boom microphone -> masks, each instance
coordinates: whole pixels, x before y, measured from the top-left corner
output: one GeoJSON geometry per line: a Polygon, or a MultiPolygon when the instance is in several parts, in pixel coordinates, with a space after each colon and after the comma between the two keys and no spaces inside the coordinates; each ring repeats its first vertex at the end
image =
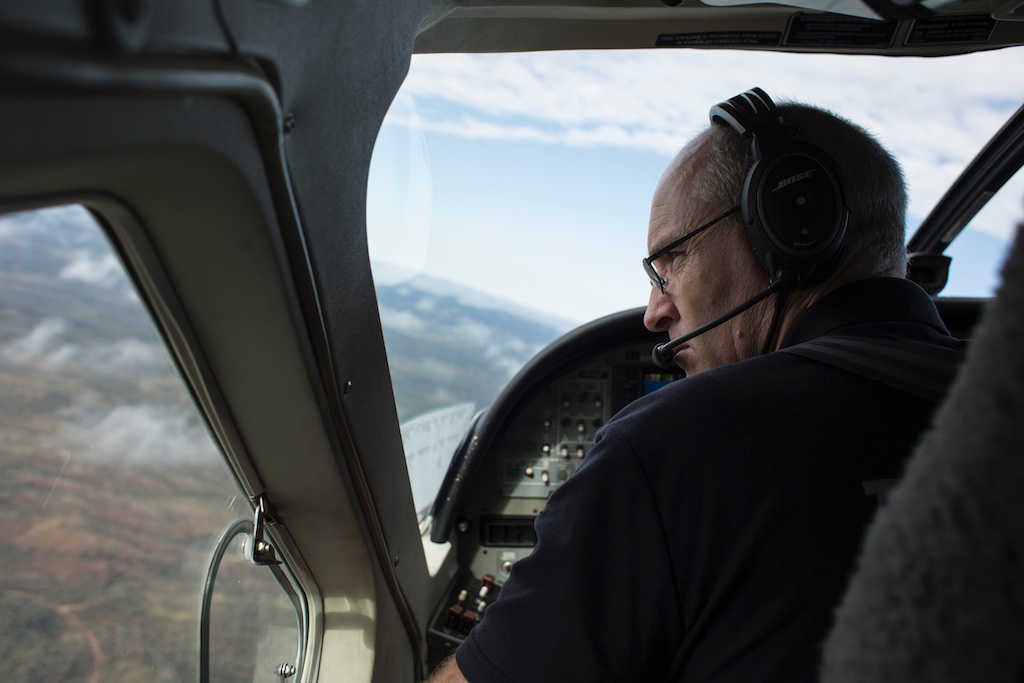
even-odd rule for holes
{"type": "Polygon", "coordinates": [[[788,269],[781,269],[772,283],[767,287],[746,301],[719,317],[679,337],[662,344],[655,346],[652,352],[652,360],[659,368],[668,369],[675,367],[674,358],[674,352],[677,347],[737,316],[765,299],[774,293],[792,290],[799,286],[799,276],[795,271],[788,269]]]}

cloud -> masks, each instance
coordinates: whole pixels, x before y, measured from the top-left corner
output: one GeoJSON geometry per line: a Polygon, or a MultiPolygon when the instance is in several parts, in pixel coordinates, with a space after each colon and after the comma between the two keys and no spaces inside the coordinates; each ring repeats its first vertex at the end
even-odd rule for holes
{"type": "Polygon", "coordinates": [[[976,139],[1001,121],[1019,104],[1004,94],[1024,88],[1018,53],[1007,49],[941,59],[771,53],[684,51],[561,52],[488,55],[417,55],[390,120],[407,126],[417,116],[424,128],[462,136],[498,139],[533,139],[563,144],[629,144],[669,155],[697,128],[704,125],[710,105],[759,84],[779,99],[793,98],[833,107],[879,132],[890,129],[910,148],[941,151],[956,158],[977,151],[976,139]],[[936,138],[938,130],[950,137],[936,138]]]}
{"type": "Polygon", "coordinates": [[[55,371],[65,367],[74,367],[112,376],[122,376],[127,373],[136,374],[145,372],[162,374],[171,372],[166,352],[162,347],[133,338],[124,338],[109,344],[82,346],[74,344],[64,344],[40,359],[44,368],[55,371]]]}
{"type": "Polygon", "coordinates": [[[97,231],[96,221],[86,209],[79,205],[66,205],[16,213],[0,216],[0,241],[22,237],[28,234],[41,234],[71,228],[79,234],[84,235],[84,240],[90,240],[97,231]]]}
{"type": "Polygon", "coordinates": [[[60,279],[75,281],[110,289],[127,284],[123,269],[117,258],[109,252],[98,254],[83,250],[77,250],[72,254],[68,263],[59,274],[60,279]]]}
{"type": "Polygon", "coordinates": [[[99,374],[120,377],[128,373],[136,375],[140,373],[163,374],[171,372],[166,350],[161,345],[145,342],[133,337],[122,338],[107,344],[92,344],[84,345],[68,341],[65,337],[71,326],[65,319],[57,317],[43,319],[29,332],[0,346],[0,360],[19,364],[37,364],[43,371],[56,372],[66,368],[73,368],[99,374]]]}
{"type": "MultiPolygon", "coordinates": [[[[528,141],[571,147],[611,147],[653,152],[668,158],[706,123],[709,106],[758,84],[778,100],[794,99],[829,108],[865,126],[902,161],[911,184],[911,216],[922,219],[960,171],[1020,104],[1006,93],[1024,92],[1024,69],[1019,69],[1021,50],[1005,49],[943,58],[924,58],[686,50],[559,52],[483,55],[417,55],[385,125],[410,127],[473,140],[528,141]]],[[[1005,237],[1020,218],[1021,182],[998,196],[988,218],[974,227],[1005,237]]]]}
{"type": "Polygon", "coordinates": [[[53,344],[66,330],[68,326],[64,319],[54,317],[43,320],[25,335],[14,339],[0,347],[0,357],[6,361],[21,364],[30,362],[41,357],[53,348],[53,344]]]}
{"type": "Polygon", "coordinates": [[[410,335],[414,335],[423,331],[429,329],[429,322],[411,312],[384,306],[380,306],[380,312],[381,318],[386,322],[387,326],[398,332],[410,335]]]}
{"type": "MultiPolygon", "coordinates": [[[[421,299],[415,306],[418,311],[429,313],[434,311],[440,299],[451,298],[463,306],[476,309],[506,312],[551,327],[560,332],[568,331],[574,325],[563,318],[540,313],[535,309],[524,306],[504,296],[496,296],[447,280],[426,275],[419,274],[406,277],[412,287],[401,290],[407,294],[415,289],[432,296],[421,299]]],[[[425,326],[429,321],[421,321],[425,326]]]]}
{"type": "MultiPolygon", "coordinates": [[[[425,343],[456,347],[470,353],[473,358],[481,357],[497,372],[509,379],[543,346],[518,337],[512,328],[503,330],[476,319],[475,307],[486,311],[501,302],[494,298],[470,293],[461,298],[455,294],[466,290],[432,278],[419,278],[417,288],[422,292],[430,292],[439,297],[454,296],[466,310],[460,311],[444,310],[439,298],[429,297],[418,298],[414,306],[416,312],[382,305],[380,311],[386,339],[394,331],[425,343]]],[[[416,371],[419,375],[439,381],[434,398],[438,400],[454,400],[459,397],[450,394],[447,386],[452,377],[458,376],[463,370],[456,361],[433,358],[429,352],[416,359],[416,371]]],[[[529,318],[538,320],[537,314],[529,314],[529,318]]],[[[402,287],[406,293],[412,292],[410,288],[402,287]]],[[[518,306],[512,306],[516,310],[525,310],[518,306]]]]}
{"type": "Polygon", "coordinates": [[[85,456],[108,462],[161,463],[174,464],[186,462],[208,461],[217,454],[210,437],[197,418],[183,408],[150,404],[122,405],[101,413],[81,408],[77,415],[59,429],[57,435],[85,456]]]}

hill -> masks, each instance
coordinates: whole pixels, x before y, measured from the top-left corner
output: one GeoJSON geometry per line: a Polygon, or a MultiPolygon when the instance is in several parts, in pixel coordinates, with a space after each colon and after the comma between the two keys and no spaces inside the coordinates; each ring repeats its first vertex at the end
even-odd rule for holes
{"type": "Polygon", "coordinates": [[[471,402],[480,407],[489,405],[512,376],[536,353],[570,327],[526,310],[514,310],[509,304],[435,279],[420,276],[401,284],[378,286],[378,299],[399,414],[403,420],[454,402],[471,402]]]}

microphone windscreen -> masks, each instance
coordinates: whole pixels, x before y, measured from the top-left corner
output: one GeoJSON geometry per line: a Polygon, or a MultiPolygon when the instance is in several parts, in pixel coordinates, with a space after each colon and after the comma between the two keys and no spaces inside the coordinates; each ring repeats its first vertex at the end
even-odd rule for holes
{"type": "Polygon", "coordinates": [[[652,351],[652,360],[656,366],[662,369],[670,369],[675,367],[673,349],[666,349],[667,344],[661,344],[654,347],[652,351]]]}

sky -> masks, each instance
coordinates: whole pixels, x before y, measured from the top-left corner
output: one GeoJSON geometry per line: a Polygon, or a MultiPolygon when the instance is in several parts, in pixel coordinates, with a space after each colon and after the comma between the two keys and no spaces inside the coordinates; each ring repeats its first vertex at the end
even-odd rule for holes
{"type": "MultiPolygon", "coordinates": [[[[706,124],[708,108],[753,86],[763,87],[775,100],[795,99],[831,109],[869,129],[902,163],[912,194],[908,227],[916,227],[959,172],[1024,100],[1024,51],[1014,49],[935,59],[685,50],[564,52],[485,55],[417,55],[377,141],[367,202],[371,252],[376,280],[391,283],[418,272],[445,279],[578,324],[618,310],[646,304],[649,285],[641,269],[651,195],[664,168],[679,148],[706,124]]],[[[1024,176],[996,198],[963,239],[971,257],[961,257],[946,293],[985,295],[996,285],[993,274],[1022,211],[1024,176]]]]}
{"type": "MultiPolygon", "coordinates": [[[[825,107],[869,129],[902,163],[910,191],[908,229],[913,231],[984,144],[1024,102],[1024,49],[933,59],[687,50],[568,52],[480,55],[417,55],[379,135],[369,178],[367,217],[370,253],[376,282],[393,284],[423,273],[497,298],[501,307],[520,307],[558,319],[561,330],[647,303],[651,285],[642,270],[651,197],[664,168],[684,144],[707,125],[709,107],[758,85],[778,101],[790,99],[825,107]]],[[[947,295],[989,296],[998,284],[996,273],[1017,223],[1024,219],[1024,172],[988,205],[956,242],[947,295]]],[[[430,448],[442,433],[457,439],[471,410],[457,404],[452,411],[409,423],[402,432],[419,507],[430,500],[445,469],[446,459],[430,448]]],[[[405,322],[431,326],[428,310],[402,311],[405,322]]],[[[385,330],[399,322],[383,309],[385,330]]],[[[430,282],[437,292],[453,292],[430,282]]]]}

